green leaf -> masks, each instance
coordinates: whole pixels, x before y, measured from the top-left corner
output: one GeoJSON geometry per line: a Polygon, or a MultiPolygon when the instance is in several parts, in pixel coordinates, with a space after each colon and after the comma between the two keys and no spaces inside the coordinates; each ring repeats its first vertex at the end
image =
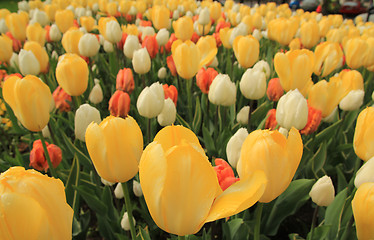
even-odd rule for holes
{"type": "Polygon", "coordinates": [[[107,186],[105,186],[103,192],[102,191],[102,196],[101,198],[103,203],[107,206],[108,210],[107,212],[108,216],[112,221],[116,222],[120,222],[118,212],[114,206],[113,201],[113,197],[110,188],[107,186]]]}
{"type": "Polygon", "coordinates": [[[205,149],[206,147],[207,151],[211,153],[215,151],[215,147],[213,139],[210,133],[209,134],[209,130],[204,126],[202,128],[204,144],[205,144],[205,149]]]}
{"type": "Polygon", "coordinates": [[[198,97],[196,99],[195,113],[194,118],[192,124],[192,129],[195,134],[198,134],[200,130],[202,119],[201,109],[200,105],[200,101],[198,97]]]}
{"type": "Polygon", "coordinates": [[[139,230],[138,234],[137,239],[142,240],[151,240],[150,235],[149,237],[149,232],[147,230],[140,227],[139,226],[139,230]]]}
{"type": "Polygon", "coordinates": [[[329,234],[327,239],[337,239],[341,226],[341,218],[343,214],[344,206],[347,196],[347,188],[345,188],[345,189],[338,193],[335,198],[334,200],[327,208],[325,216],[325,225],[330,225],[331,227],[329,234]]]}
{"type": "Polygon", "coordinates": [[[255,109],[252,113],[251,118],[251,122],[255,123],[256,125],[263,120],[268,112],[272,107],[272,103],[268,101],[266,101],[263,103],[255,109]]]}
{"type": "Polygon", "coordinates": [[[318,173],[321,170],[325,163],[327,154],[327,145],[325,141],[324,143],[320,145],[319,149],[317,151],[309,161],[307,165],[307,169],[311,171],[316,179],[318,179],[319,178],[318,173]]]}
{"type": "Polygon", "coordinates": [[[272,236],[276,234],[281,223],[285,218],[292,215],[297,212],[297,211],[309,198],[309,194],[310,190],[314,183],[314,180],[308,179],[298,179],[300,180],[295,180],[291,182],[289,186],[275,201],[276,201],[267,219],[264,232],[268,235],[272,236]]]}
{"type": "Polygon", "coordinates": [[[77,190],[80,195],[92,210],[96,212],[96,213],[100,215],[105,216],[107,212],[107,208],[105,204],[98,198],[92,190],[84,186],[73,186],[73,188],[77,190]]]}
{"type": "Polygon", "coordinates": [[[13,111],[9,105],[4,101],[3,101],[5,104],[7,113],[12,123],[12,129],[15,133],[20,134],[27,134],[28,130],[27,132],[24,128],[21,128],[18,124],[18,120],[15,115],[13,111]]]}
{"type": "Polygon", "coordinates": [[[304,145],[307,146],[310,144],[312,144],[312,146],[319,146],[323,141],[327,141],[333,138],[340,125],[342,122],[342,120],[339,120],[330,126],[326,128],[320,132],[314,137],[316,138],[312,138],[304,145]]]}
{"type": "Polygon", "coordinates": [[[311,232],[308,234],[307,239],[310,240],[321,240],[326,238],[330,230],[331,226],[327,225],[324,225],[314,228],[313,233],[313,237],[311,237],[311,232]]]}
{"type": "Polygon", "coordinates": [[[70,170],[68,178],[65,185],[65,191],[67,203],[73,208],[74,212],[74,213],[77,217],[79,213],[79,208],[78,210],[79,204],[78,194],[76,191],[73,187],[74,186],[79,186],[80,176],[80,172],[79,159],[75,156],[70,170]]]}
{"type": "Polygon", "coordinates": [[[179,123],[179,124],[183,125],[183,126],[188,128],[191,129],[191,127],[177,112],[176,114],[176,119],[179,123]]]}

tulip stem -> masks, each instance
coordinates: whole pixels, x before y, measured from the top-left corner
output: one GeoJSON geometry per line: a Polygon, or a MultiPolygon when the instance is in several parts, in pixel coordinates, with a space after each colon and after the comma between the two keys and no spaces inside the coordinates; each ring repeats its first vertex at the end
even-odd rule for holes
{"type": "Polygon", "coordinates": [[[187,103],[188,103],[187,107],[188,113],[188,120],[191,125],[193,119],[192,106],[192,94],[193,80],[191,79],[187,79],[189,80],[186,80],[187,99],[187,103]]]}
{"type": "Polygon", "coordinates": [[[53,167],[47,148],[44,137],[41,131],[40,130],[39,135],[40,139],[42,143],[43,148],[45,157],[47,161],[52,177],[57,178],[58,178],[54,168],[53,167]]]}
{"type": "Polygon", "coordinates": [[[123,182],[125,183],[121,183],[123,190],[125,202],[127,212],[128,216],[128,220],[129,220],[131,236],[133,240],[137,239],[136,238],[136,233],[135,226],[133,220],[132,208],[131,203],[129,191],[127,182],[123,182]]]}
{"type": "Polygon", "coordinates": [[[253,110],[254,105],[254,101],[256,100],[251,100],[253,99],[249,100],[249,110],[248,119],[248,123],[247,128],[249,134],[251,131],[251,118],[253,110]]]}
{"type": "Polygon", "coordinates": [[[184,236],[178,236],[178,240],[185,240],[187,238],[184,236]]]}
{"type": "Polygon", "coordinates": [[[149,117],[147,120],[147,140],[149,144],[151,141],[151,120],[149,117]]]}
{"type": "Polygon", "coordinates": [[[263,205],[263,203],[258,202],[257,205],[255,212],[255,221],[254,236],[254,240],[260,240],[260,232],[261,220],[263,205]]]}
{"type": "Polygon", "coordinates": [[[317,205],[314,211],[312,219],[310,234],[311,235],[310,239],[313,239],[313,235],[315,226],[315,223],[317,218],[319,207],[318,205],[317,205]]]}

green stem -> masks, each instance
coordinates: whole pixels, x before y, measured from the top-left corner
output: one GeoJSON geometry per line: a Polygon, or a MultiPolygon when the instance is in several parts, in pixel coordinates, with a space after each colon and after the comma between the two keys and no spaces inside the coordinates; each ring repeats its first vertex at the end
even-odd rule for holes
{"type": "Polygon", "coordinates": [[[72,96],[73,103],[74,105],[75,111],[79,108],[80,104],[80,101],[79,96],[72,96]]]}
{"type": "Polygon", "coordinates": [[[187,96],[187,100],[188,106],[187,104],[188,116],[188,120],[191,125],[193,119],[192,106],[192,92],[193,80],[191,79],[187,79],[189,80],[185,80],[186,84],[187,96]]]}
{"type": "Polygon", "coordinates": [[[319,206],[317,205],[315,209],[313,214],[311,228],[310,232],[311,236],[310,239],[313,239],[313,235],[315,226],[316,225],[315,223],[317,218],[319,206]]]}
{"type": "Polygon", "coordinates": [[[178,236],[178,240],[185,240],[187,238],[184,236],[178,236]]]}
{"type": "Polygon", "coordinates": [[[257,205],[257,207],[255,211],[255,221],[254,236],[254,240],[260,240],[260,234],[261,218],[263,206],[263,203],[258,202],[257,205]]]}
{"type": "Polygon", "coordinates": [[[128,184],[127,182],[123,182],[125,183],[121,183],[123,190],[125,202],[127,212],[128,216],[128,220],[129,220],[131,236],[133,240],[136,240],[136,233],[135,226],[133,220],[132,208],[131,203],[129,191],[128,184]]]}
{"type": "Polygon", "coordinates": [[[248,123],[247,128],[249,134],[251,131],[251,116],[253,111],[254,103],[255,100],[250,100],[249,103],[249,110],[248,119],[248,123]]]}
{"type": "Polygon", "coordinates": [[[148,145],[151,141],[151,120],[149,117],[147,120],[147,137],[148,145]]]}
{"type": "Polygon", "coordinates": [[[45,158],[46,156],[47,161],[52,177],[57,178],[58,178],[54,168],[53,167],[49,154],[47,148],[44,137],[41,131],[39,132],[39,136],[41,140],[44,152],[45,158]]]}

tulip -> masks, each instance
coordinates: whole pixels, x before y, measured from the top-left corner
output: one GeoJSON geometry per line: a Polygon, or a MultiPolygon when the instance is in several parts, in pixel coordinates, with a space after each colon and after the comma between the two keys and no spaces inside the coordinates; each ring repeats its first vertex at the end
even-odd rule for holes
{"type": "Polygon", "coordinates": [[[157,6],[157,5],[152,8],[152,15],[151,19],[154,27],[158,30],[165,28],[168,28],[169,24],[170,11],[166,6],[162,5],[163,6],[157,6]]]}
{"type": "Polygon", "coordinates": [[[374,211],[373,207],[374,201],[374,183],[370,182],[371,183],[365,183],[360,186],[357,191],[352,201],[352,206],[353,214],[355,221],[356,228],[357,238],[361,240],[372,239],[374,238],[373,223],[374,211]]]}
{"type": "Polygon", "coordinates": [[[46,14],[47,15],[50,22],[55,22],[55,15],[58,9],[58,6],[55,4],[47,4],[44,6],[44,10],[46,14]]]}
{"type": "Polygon", "coordinates": [[[110,116],[101,121],[103,122],[98,125],[97,123],[92,123],[87,127],[86,134],[86,145],[90,156],[99,175],[106,180],[112,182],[126,182],[135,176],[138,171],[138,164],[143,151],[143,138],[141,130],[137,123],[131,116],[127,116],[126,119],[110,116]]]}
{"type": "Polygon", "coordinates": [[[129,35],[126,39],[123,49],[123,51],[126,57],[132,59],[133,57],[133,53],[137,50],[141,48],[138,37],[134,35],[129,35]]]}
{"type": "Polygon", "coordinates": [[[147,118],[151,118],[155,117],[160,114],[163,108],[164,100],[165,99],[164,95],[164,91],[162,86],[159,82],[155,82],[157,83],[153,83],[150,87],[145,87],[142,91],[138,97],[136,105],[140,115],[147,118]]]}
{"type": "Polygon", "coordinates": [[[122,37],[122,32],[120,26],[118,22],[114,20],[110,20],[112,21],[107,22],[105,28],[105,34],[102,34],[106,40],[112,43],[116,43],[120,41],[122,37]]]}
{"type": "Polygon", "coordinates": [[[156,39],[159,46],[163,46],[168,42],[169,38],[169,31],[167,29],[163,28],[159,30],[156,36],[156,39]]]}
{"type": "Polygon", "coordinates": [[[365,67],[369,67],[373,65],[374,65],[374,37],[370,37],[366,39],[367,44],[368,48],[366,51],[366,56],[364,65],[365,67]]]}
{"type": "Polygon", "coordinates": [[[12,41],[9,37],[4,34],[3,33],[0,37],[0,45],[2,46],[0,49],[0,61],[3,62],[7,62],[11,59],[13,52],[12,41]]]}
{"type": "Polygon", "coordinates": [[[196,84],[200,89],[203,93],[208,94],[209,92],[210,85],[212,84],[213,80],[218,74],[218,73],[215,69],[211,68],[205,69],[206,68],[201,68],[198,72],[196,76],[196,84]]]}
{"type": "Polygon", "coordinates": [[[95,84],[91,91],[89,95],[89,101],[95,104],[102,102],[103,98],[103,92],[101,87],[99,83],[101,82],[97,79],[94,79],[95,84]]]}
{"type": "Polygon", "coordinates": [[[52,101],[52,95],[48,86],[41,80],[35,76],[28,75],[22,79],[17,76],[12,76],[5,81],[3,87],[3,95],[4,99],[10,106],[18,119],[28,130],[36,132],[41,131],[47,124],[49,120],[49,114],[50,104],[52,101]],[[38,95],[34,93],[38,91],[38,95]]]}
{"type": "Polygon", "coordinates": [[[355,69],[356,69],[364,65],[366,56],[366,51],[368,47],[368,45],[364,39],[356,37],[356,38],[349,39],[344,46],[344,50],[346,58],[347,64],[350,68],[355,69]]]}
{"type": "Polygon", "coordinates": [[[171,55],[167,57],[167,65],[169,69],[172,76],[177,76],[177,72],[176,68],[173,58],[173,56],[171,55]]]}
{"type": "Polygon", "coordinates": [[[286,190],[294,176],[300,162],[303,150],[303,144],[299,133],[295,128],[291,128],[288,138],[287,138],[277,131],[261,130],[257,130],[250,133],[242,145],[240,157],[237,166],[237,171],[241,179],[258,170],[264,171],[268,181],[265,191],[259,201],[266,203],[270,202],[273,200],[286,190]]]}
{"type": "Polygon", "coordinates": [[[229,76],[225,74],[218,74],[214,79],[211,85],[209,90],[208,97],[209,101],[216,105],[229,106],[235,104],[236,100],[236,87],[235,83],[231,81],[229,76]]]}
{"type": "Polygon", "coordinates": [[[71,108],[69,102],[70,102],[71,104],[72,100],[71,96],[66,93],[61,87],[62,86],[58,86],[55,90],[52,95],[54,100],[56,109],[60,110],[62,112],[69,112],[71,108]]]}
{"type": "Polygon", "coordinates": [[[326,36],[327,32],[331,29],[332,22],[329,18],[325,17],[324,17],[318,22],[319,28],[319,34],[321,38],[326,36]]]}
{"type": "Polygon", "coordinates": [[[116,89],[119,90],[126,92],[130,94],[134,89],[135,88],[135,84],[132,71],[130,68],[123,68],[125,69],[120,69],[117,75],[116,80],[116,89]]]}
{"type": "Polygon", "coordinates": [[[191,18],[185,16],[178,19],[178,20],[173,22],[173,26],[176,38],[181,40],[183,41],[190,40],[192,36],[193,32],[193,22],[191,18]]]}
{"type": "Polygon", "coordinates": [[[248,124],[248,119],[250,107],[248,106],[244,106],[238,113],[236,117],[238,123],[242,124],[243,125],[248,124]]]}
{"type": "MultiPolygon", "coordinates": [[[[124,229],[126,231],[130,231],[131,227],[130,229],[129,217],[127,212],[125,212],[121,220],[121,225],[122,229],[124,229]]],[[[133,221],[135,227],[136,223],[135,219],[133,216],[133,221]]]]}
{"type": "Polygon", "coordinates": [[[49,32],[49,37],[51,41],[56,42],[60,41],[62,37],[62,35],[59,29],[56,24],[52,24],[50,29],[49,32]]]}
{"type": "Polygon", "coordinates": [[[270,76],[271,71],[268,62],[264,61],[265,60],[261,60],[257,62],[253,67],[253,69],[260,71],[265,73],[266,77],[267,78],[271,77],[270,76]]]}
{"type": "Polygon", "coordinates": [[[166,126],[171,125],[175,122],[176,116],[176,107],[172,99],[168,98],[164,100],[163,108],[159,115],[157,116],[157,120],[160,125],[162,126],[166,126]]]}
{"type": "Polygon", "coordinates": [[[217,21],[221,16],[221,9],[222,7],[220,3],[218,2],[214,2],[209,6],[210,16],[214,21],[217,21]]]}
{"type": "Polygon", "coordinates": [[[309,193],[309,196],[313,199],[311,200],[319,206],[328,206],[331,204],[335,197],[335,192],[333,184],[331,178],[325,175],[316,182],[309,193]]]}
{"type": "Polygon", "coordinates": [[[211,62],[212,62],[215,57],[217,53],[216,41],[214,37],[212,36],[204,36],[206,37],[202,37],[197,41],[196,45],[199,49],[201,55],[201,59],[203,60],[200,64],[206,65],[211,62]]]}
{"type": "Polygon", "coordinates": [[[100,48],[100,46],[99,42],[97,38],[94,34],[86,33],[80,39],[78,43],[78,48],[80,55],[87,57],[91,57],[95,56],[98,52],[100,48]]]}
{"type": "Polygon", "coordinates": [[[151,59],[146,48],[141,48],[141,49],[134,51],[132,61],[133,67],[135,72],[139,74],[144,74],[150,71],[151,65],[151,59]]]}
{"type": "MultiPolygon", "coordinates": [[[[236,168],[240,157],[240,154],[242,146],[245,140],[248,135],[248,132],[246,128],[240,128],[229,140],[226,147],[226,152],[227,158],[230,164],[233,168],[236,168]]],[[[248,113],[247,116],[248,118],[248,113]]]]}
{"type": "Polygon", "coordinates": [[[35,41],[39,43],[42,46],[44,46],[45,42],[46,32],[40,25],[40,24],[36,22],[37,23],[31,24],[29,24],[26,29],[26,32],[27,40],[31,41],[35,41]]]}
{"type": "MultiPolygon", "coordinates": [[[[279,126],[276,119],[276,109],[270,109],[267,114],[266,117],[267,117],[265,123],[265,129],[276,130],[278,127],[278,131],[280,131],[279,126]]],[[[287,128],[286,130],[287,134],[288,134],[287,128]]],[[[285,136],[287,135],[285,134],[284,134],[285,136]]]]}
{"type": "Polygon", "coordinates": [[[318,45],[315,49],[315,60],[314,73],[317,75],[321,75],[321,77],[324,77],[328,75],[338,67],[343,57],[343,53],[341,48],[338,43],[330,42],[326,41],[318,45]]]}
{"type": "Polygon", "coordinates": [[[178,96],[178,91],[176,87],[172,85],[168,86],[167,84],[164,84],[163,87],[165,99],[171,98],[170,99],[172,100],[176,107],[177,104],[178,96]]]}
{"type": "Polygon", "coordinates": [[[216,172],[219,184],[223,192],[224,191],[236,182],[240,180],[240,179],[235,177],[234,173],[231,167],[227,162],[222,159],[218,158],[216,158],[215,161],[215,165],[214,169],[216,172]]]}
{"type": "Polygon", "coordinates": [[[363,103],[365,92],[362,90],[352,90],[340,101],[339,105],[340,109],[344,110],[345,111],[353,111],[359,109],[363,103]]]}
{"type": "Polygon", "coordinates": [[[300,133],[306,135],[308,135],[316,131],[322,119],[322,111],[314,108],[309,105],[308,106],[308,118],[307,123],[304,128],[300,130],[300,133]]]}
{"type": "Polygon", "coordinates": [[[82,104],[77,110],[75,114],[75,134],[76,138],[82,141],[85,141],[85,138],[86,130],[88,126],[91,122],[94,122],[99,124],[101,121],[100,113],[97,109],[93,107],[88,104],[82,104]]]}
{"type": "Polygon", "coordinates": [[[60,10],[56,11],[55,16],[55,22],[61,32],[64,33],[68,31],[69,29],[70,28],[74,26],[74,13],[71,11],[67,9],[63,10],[60,10]]]}
{"type": "Polygon", "coordinates": [[[142,48],[146,48],[149,54],[149,55],[152,59],[155,58],[158,52],[158,48],[159,48],[156,38],[156,35],[152,35],[154,36],[146,36],[143,41],[142,44],[142,48]]]}
{"type": "Polygon", "coordinates": [[[268,29],[269,39],[274,40],[285,46],[289,44],[294,37],[298,29],[298,25],[297,21],[291,19],[279,18],[273,20],[269,22],[268,27],[268,29]]]}
{"type": "Polygon", "coordinates": [[[277,107],[276,115],[276,119],[280,126],[290,130],[293,126],[294,127],[299,130],[304,128],[307,123],[308,117],[308,108],[306,100],[300,92],[296,89],[288,92],[280,98],[277,107]]]}
{"type": "Polygon", "coordinates": [[[19,61],[19,67],[22,74],[25,75],[31,74],[32,75],[36,75],[40,73],[40,64],[32,51],[29,51],[22,49],[21,50],[18,57],[19,61]]]}
{"type": "Polygon", "coordinates": [[[359,117],[358,115],[355,131],[353,143],[354,150],[357,156],[363,160],[367,161],[374,156],[374,137],[372,133],[374,130],[374,107],[368,107],[359,113],[359,117]]]}
{"type": "Polygon", "coordinates": [[[159,79],[165,79],[167,75],[167,69],[165,67],[161,67],[158,71],[157,75],[159,79]]]}
{"type": "Polygon", "coordinates": [[[27,41],[24,46],[24,50],[31,51],[34,55],[39,63],[40,68],[40,72],[44,73],[48,72],[49,68],[49,58],[47,53],[45,49],[41,45],[36,42],[32,41],[27,41]]]}
{"type": "Polygon", "coordinates": [[[227,27],[219,30],[219,35],[223,45],[226,49],[231,49],[232,47],[232,45],[231,45],[229,40],[232,32],[234,30],[232,29],[227,27]]]}
{"type": "Polygon", "coordinates": [[[45,11],[40,11],[39,9],[35,9],[32,14],[32,18],[29,23],[31,24],[35,23],[39,23],[42,27],[46,26],[49,22],[49,19],[45,11]]]}
{"type": "Polygon", "coordinates": [[[320,39],[319,33],[319,29],[318,24],[316,20],[310,20],[308,21],[303,23],[300,28],[300,37],[302,45],[309,49],[313,47],[317,44],[320,39]]]}
{"type": "Polygon", "coordinates": [[[127,92],[122,92],[124,91],[117,90],[112,96],[109,101],[109,109],[110,113],[112,116],[126,118],[130,109],[130,97],[127,92]]]}
{"type": "Polygon", "coordinates": [[[253,69],[247,69],[243,75],[242,76],[240,83],[240,90],[244,97],[248,99],[257,100],[261,98],[265,95],[266,89],[266,76],[264,72],[253,69]]]}
{"type": "MultiPolygon", "coordinates": [[[[47,160],[46,160],[44,151],[41,140],[37,139],[39,140],[34,141],[32,151],[31,149],[30,156],[30,167],[31,165],[36,170],[48,172],[47,171],[49,167],[47,160]]],[[[57,146],[53,144],[48,144],[46,141],[47,150],[51,160],[51,162],[54,168],[56,168],[60,163],[62,159],[62,153],[61,149],[57,146]]]]}
{"type": "Polygon", "coordinates": [[[80,22],[81,26],[85,28],[88,31],[86,32],[90,32],[94,29],[95,25],[95,19],[93,17],[87,16],[83,16],[81,17],[80,18],[80,22]]]}
{"type": "Polygon", "coordinates": [[[274,63],[275,69],[278,75],[283,89],[287,92],[290,90],[298,89],[305,97],[313,83],[311,80],[311,76],[313,72],[314,66],[314,53],[306,49],[300,50],[295,50],[287,52],[286,54],[282,53],[277,53],[274,58],[274,63]]]}
{"type": "Polygon", "coordinates": [[[210,22],[210,12],[208,8],[203,8],[200,12],[198,19],[198,23],[204,26],[205,25],[209,24],[210,22]]]}
{"type": "Polygon", "coordinates": [[[268,86],[266,93],[270,101],[275,101],[275,102],[279,100],[280,98],[284,93],[284,91],[280,83],[280,82],[279,78],[274,78],[269,81],[268,86]]]}
{"type": "Polygon", "coordinates": [[[238,36],[234,41],[233,45],[234,53],[240,65],[244,68],[248,68],[252,66],[258,60],[259,52],[259,43],[257,39],[250,35],[249,35],[245,37],[243,36],[238,36]]]}
{"type": "Polygon", "coordinates": [[[367,182],[374,182],[374,173],[373,175],[374,167],[374,156],[367,161],[362,166],[357,172],[355,178],[354,183],[356,188],[358,188],[363,184],[367,182]]]}
{"type": "Polygon", "coordinates": [[[84,33],[80,31],[80,30],[72,28],[64,33],[63,37],[61,42],[64,48],[67,53],[74,53],[78,55],[80,54],[79,49],[79,42],[84,33]]]}
{"type": "Polygon", "coordinates": [[[56,69],[56,79],[59,84],[69,95],[74,96],[79,96],[85,92],[87,88],[88,82],[88,67],[86,62],[82,58],[77,55],[69,53],[66,53],[60,57],[56,69]]]}
{"type": "Polygon", "coordinates": [[[67,239],[71,238],[72,233],[73,211],[66,201],[64,185],[60,179],[51,178],[34,170],[26,170],[22,167],[12,167],[0,175],[0,210],[2,213],[0,219],[0,239],[67,239]]]}
{"type": "Polygon", "coordinates": [[[135,196],[139,197],[143,196],[143,191],[142,193],[141,185],[138,181],[134,180],[133,181],[133,191],[135,196]]]}
{"type": "Polygon", "coordinates": [[[262,171],[256,171],[253,175],[248,175],[232,185],[224,191],[221,190],[216,173],[205,154],[195,134],[190,130],[181,126],[168,126],[159,131],[152,143],[147,146],[142,155],[139,166],[140,181],[147,206],[154,221],[160,228],[167,232],[181,236],[198,232],[204,223],[231,216],[244,210],[253,205],[261,196],[266,184],[266,179],[262,171]]]}
{"type": "Polygon", "coordinates": [[[16,39],[21,41],[25,41],[26,39],[26,29],[28,22],[28,16],[23,15],[15,13],[12,13],[7,16],[6,17],[6,23],[7,27],[11,33],[14,37],[16,39]]]}

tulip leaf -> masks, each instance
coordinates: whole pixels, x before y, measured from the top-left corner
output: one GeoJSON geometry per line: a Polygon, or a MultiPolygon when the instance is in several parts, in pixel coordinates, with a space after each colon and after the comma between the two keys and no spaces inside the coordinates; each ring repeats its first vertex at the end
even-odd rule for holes
{"type": "Polygon", "coordinates": [[[333,138],[333,137],[340,126],[340,125],[342,122],[342,120],[339,120],[330,126],[326,128],[320,132],[314,137],[316,138],[312,138],[304,145],[307,146],[310,144],[314,145],[312,146],[317,146],[321,144],[322,142],[326,140],[327,141],[333,138]]]}
{"type": "MultiPolygon", "coordinates": [[[[15,133],[20,134],[27,134],[27,131],[19,126],[18,124],[18,120],[15,115],[13,111],[10,106],[7,103],[5,104],[7,113],[9,116],[10,121],[11,119],[12,125],[12,129],[15,133]]],[[[4,101],[3,101],[4,103],[6,102],[4,101]]]]}
{"type": "Polygon", "coordinates": [[[325,239],[327,236],[330,230],[331,226],[325,225],[321,225],[321,226],[314,228],[313,232],[313,236],[312,236],[310,231],[308,235],[307,236],[307,240],[318,240],[325,239]]]}
{"type": "Polygon", "coordinates": [[[195,111],[194,118],[192,124],[192,129],[195,134],[198,134],[200,130],[202,119],[202,115],[201,111],[200,102],[199,98],[197,96],[196,101],[195,111]]]}
{"type": "Polygon", "coordinates": [[[204,144],[205,147],[210,154],[213,154],[215,151],[215,146],[214,141],[208,129],[204,126],[203,125],[202,129],[204,144]]]}
{"type": "Polygon", "coordinates": [[[103,191],[102,194],[101,198],[103,202],[108,208],[107,214],[110,219],[115,222],[119,222],[119,217],[118,212],[115,208],[113,204],[113,197],[110,188],[107,186],[105,186],[103,191]]]}
{"type": "Polygon", "coordinates": [[[319,149],[317,151],[309,161],[307,165],[307,169],[311,171],[316,179],[318,179],[319,178],[318,173],[321,170],[325,163],[327,154],[327,145],[325,141],[324,143],[320,145],[319,149]]]}
{"type": "Polygon", "coordinates": [[[80,195],[92,210],[96,212],[96,213],[100,215],[105,216],[107,212],[107,208],[105,204],[98,198],[92,190],[84,186],[73,186],[73,188],[77,190],[80,195]]]}
{"type": "Polygon", "coordinates": [[[105,216],[101,215],[97,215],[98,225],[99,231],[101,236],[105,238],[104,239],[118,239],[116,238],[115,238],[114,233],[116,231],[113,231],[112,226],[105,216]]]}
{"type": "Polygon", "coordinates": [[[272,103],[268,101],[266,101],[263,103],[255,109],[252,113],[251,118],[251,122],[257,124],[263,120],[268,112],[272,107],[272,103]]]}
{"type": "Polygon", "coordinates": [[[139,227],[139,229],[137,239],[140,240],[151,240],[151,239],[147,230],[142,228],[143,227],[139,227]]]}
{"type": "Polygon", "coordinates": [[[347,131],[353,128],[352,127],[352,126],[354,122],[355,122],[360,111],[360,109],[352,111],[348,112],[347,112],[344,118],[342,129],[345,129],[343,130],[347,131]]]}
{"type": "Polygon", "coordinates": [[[79,213],[78,210],[79,212],[78,206],[79,208],[79,196],[75,189],[73,189],[73,186],[79,186],[80,176],[80,172],[79,159],[75,156],[70,170],[68,178],[65,185],[65,191],[67,203],[73,208],[74,212],[74,213],[77,217],[79,213]]]}
{"type": "Polygon", "coordinates": [[[336,196],[334,200],[327,208],[325,215],[325,225],[330,225],[331,227],[329,234],[327,239],[338,239],[338,235],[341,228],[341,220],[343,215],[344,207],[346,203],[347,195],[347,188],[345,188],[345,189],[339,192],[336,196]]]}
{"type": "Polygon", "coordinates": [[[292,240],[304,240],[304,238],[300,237],[299,234],[295,233],[291,233],[293,234],[289,234],[289,239],[292,240]]]}
{"type": "Polygon", "coordinates": [[[233,240],[236,239],[238,240],[243,239],[248,239],[249,233],[250,232],[249,225],[240,218],[237,218],[232,220],[224,224],[227,225],[226,231],[226,238],[229,239],[233,240]]]}
{"type": "Polygon", "coordinates": [[[285,218],[292,215],[296,213],[299,208],[306,203],[309,198],[309,192],[311,188],[314,183],[314,180],[308,179],[299,179],[291,182],[289,186],[275,201],[275,203],[271,210],[269,215],[266,219],[265,229],[264,231],[268,235],[272,236],[276,234],[280,225],[285,218]]]}
{"type": "Polygon", "coordinates": [[[190,125],[177,113],[176,114],[176,119],[181,125],[190,129],[191,129],[190,125]]]}

